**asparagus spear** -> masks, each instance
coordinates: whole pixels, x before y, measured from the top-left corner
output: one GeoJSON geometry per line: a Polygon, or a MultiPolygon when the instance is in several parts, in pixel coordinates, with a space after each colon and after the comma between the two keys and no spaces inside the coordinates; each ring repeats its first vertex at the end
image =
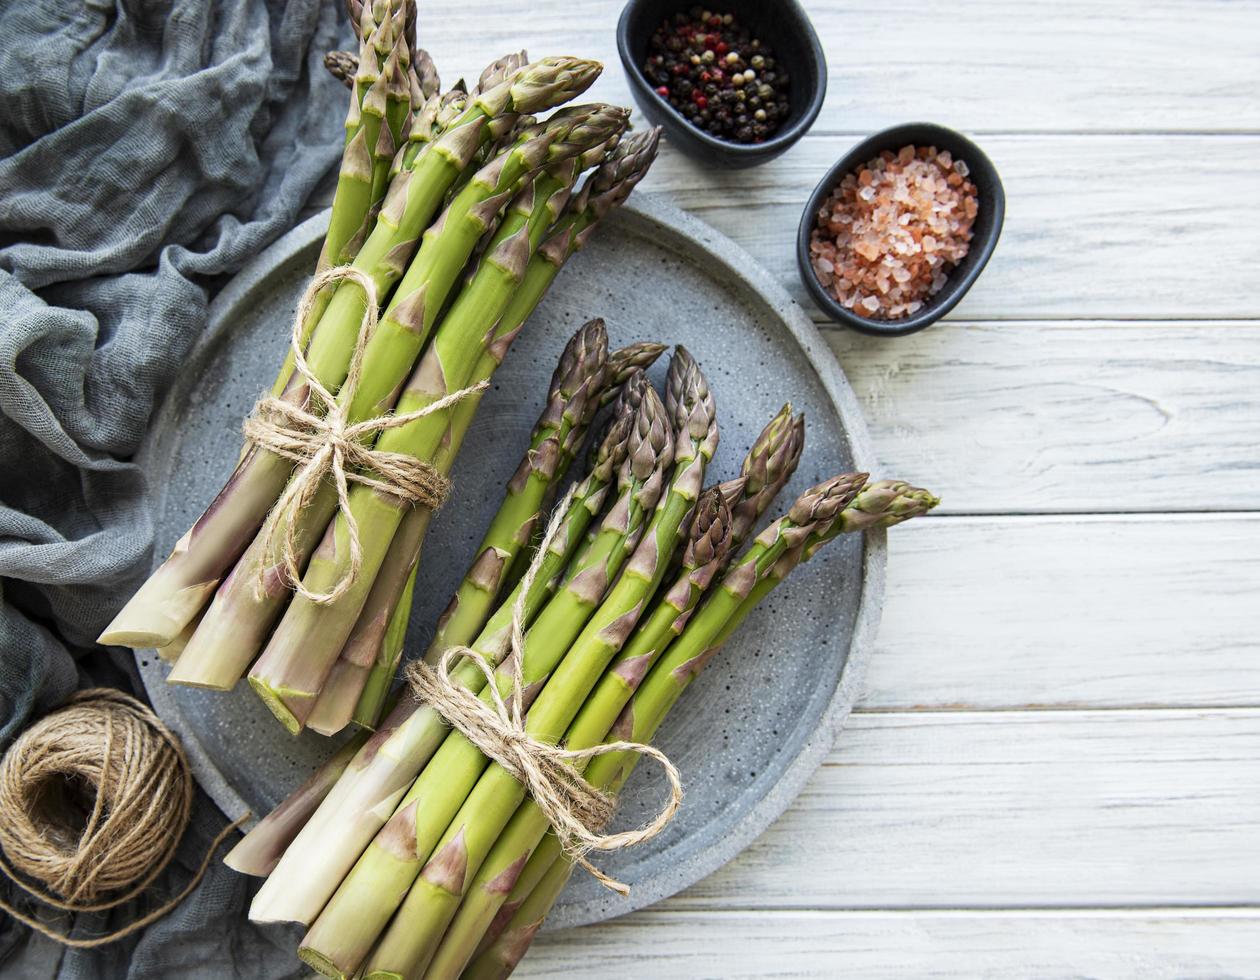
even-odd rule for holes
{"type": "Polygon", "coordinates": [[[533,430],[528,450],[507,486],[507,494],[477,548],[474,559],[437,626],[433,646],[444,649],[469,643],[484,623],[501,588],[505,571],[515,557],[529,542],[548,488],[561,476],[560,465],[570,443],[580,436],[597,403],[604,385],[608,338],[602,320],[591,320],[570,341],[553,376],[546,406],[533,430]]]}
{"type": "Polygon", "coordinates": [[[338,749],[300,786],[248,832],[223,859],[227,865],[244,874],[265,877],[273,871],[281,856],[342,775],[368,739],[368,732],[361,732],[338,749]]]}
{"type": "Polygon", "coordinates": [[[741,545],[755,527],[758,520],[796,470],[804,445],[804,416],[792,417],[792,406],[788,402],[764,428],[750,449],[741,469],[739,498],[732,506],[732,535],[736,547],[741,545]]]}
{"type": "MultiPolygon", "coordinates": [[[[607,353],[607,337],[602,320],[593,320],[580,328],[565,348],[551,383],[547,406],[535,429],[529,450],[516,476],[510,482],[508,496],[479,548],[475,562],[457,591],[455,603],[464,598],[464,613],[460,623],[470,638],[481,628],[497,593],[503,565],[526,540],[549,482],[554,479],[563,448],[586,416],[586,405],[593,404],[603,383],[607,353]]],[[[401,561],[389,562],[390,556],[400,549],[412,568],[419,553],[416,544],[400,532],[395,538],[365,604],[365,612],[375,596],[382,593],[375,604],[379,611],[367,622],[367,632],[353,631],[329,679],[338,693],[331,695],[325,684],[309,722],[316,731],[330,735],[348,723],[360,693],[343,679],[354,676],[356,666],[363,681],[375,657],[385,625],[402,588],[401,561]]],[[[404,524],[426,523],[425,508],[413,508],[404,518],[404,524]]],[[[443,461],[442,471],[449,470],[449,462],[443,461]]]]}
{"type": "MultiPolygon", "coordinates": [[[[358,579],[338,601],[321,604],[299,593],[292,601],[261,657],[250,672],[250,682],[286,725],[299,728],[355,621],[405,510],[405,502],[358,484],[350,491],[350,511],[361,528],[362,566],[358,579]]],[[[531,249],[548,224],[531,218],[528,225],[495,250],[479,270],[498,282],[498,288],[466,289],[451,309],[404,392],[399,408],[404,412],[428,406],[467,383],[487,342],[484,323],[497,323],[515,287],[521,282],[531,249]]],[[[346,514],[339,512],[307,567],[302,584],[313,593],[324,592],[346,577],[350,570],[351,550],[346,514]]],[[[440,411],[386,431],[377,440],[377,449],[430,460],[449,422],[449,410],[440,411]]],[[[569,148],[561,152],[571,157],[608,140],[624,127],[626,112],[612,107],[600,107],[573,117],[569,148]]],[[[535,214],[549,215],[545,204],[535,206],[535,214]]],[[[555,182],[556,195],[568,192],[555,182]]],[[[376,336],[389,324],[388,316],[376,336]]],[[[552,132],[557,123],[541,131],[552,132]]]]}
{"type": "MultiPolygon", "coordinates": [[[[405,696],[382,725],[372,754],[360,753],[347,779],[341,781],[286,854],[277,869],[256,895],[249,915],[256,921],[299,921],[311,923],[446,736],[446,725],[436,711],[405,696]]],[[[545,582],[569,564],[590,523],[601,510],[614,472],[618,478],[620,511],[627,513],[635,504],[633,497],[637,483],[634,466],[625,465],[632,452],[640,469],[646,441],[653,439],[657,425],[643,412],[661,410],[658,404],[644,408],[640,398],[634,415],[622,415],[606,438],[593,471],[576,490],[532,589],[524,597],[526,625],[533,624],[549,593],[545,582]]],[[[494,664],[506,653],[506,641],[518,592],[512,593],[492,618],[472,647],[475,653],[494,664]]],[[[479,693],[485,678],[473,665],[464,663],[451,673],[455,681],[479,693]]]]}
{"type": "MultiPolygon", "coordinates": [[[[556,742],[562,735],[611,660],[630,636],[646,605],[661,584],[680,532],[700,493],[704,471],[717,446],[716,411],[706,378],[685,348],[678,347],[667,376],[667,403],[674,427],[674,470],[669,489],[628,564],[530,707],[525,729],[536,738],[556,742]]],[[[473,874],[525,795],[525,786],[500,765],[493,764],[482,775],[434,847],[426,839],[416,851],[433,853],[367,962],[368,975],[420,976],[461,899],[468,874],[473,874]]],[[[442,779],[441,771],[427,772],[421,778],[442,779]]],[[[436,769],[442,754],[437,755],[429,768],[436,769]]],[[[437,810],[430,799],[427,808],[437,810]]]]}
{"type": "MultiPolygon", "coordinates": [[[[588,414],[582,427],[563,449],[556,478],[552,480],[546,495],[544,509],[549,508],[559,487],[586,435],[586,431],[596,411],[619,397],[623,385],[651,365],[667,349],[667,345],[647,341],[633,343],[610,353],[606,370],[607,380],[597,401],[592,401],[588,406],[588,414]]],[[[535,523],[529,547],[520,549],[502,577],[501,590],[511,590],[521,578],[532,560],[541,531],[535,523]]],[[[447,646],[468,642],[457,638],[447,646]]],[[[644,377],[642,383],[647,383],[644,377]]]]}
{"type": "MultiPolygon", "coordinates": [[[[282,490],[292,468],[288,460],[252,446],[209,508],[175,547],[170,557],[142,586],[99,637],[101,643],[142,647],[167,645],[204,606],[227,571],[246,548],[282,490]]],[[[437,140],[427,145],[392,183],[375,227],[354,260],[354,267],[372,277],[381,296],[398,280],[421,230],[429,224],[447,192],[487,136],[486,121],[506,111],[533,112],[561,103],[588,87],[600,70],[597,63],[564,58],[533,63],[492,91],[480,94],[437,140]]],[[[312,335],[307,358],[313,372],[329,390],[335,390],[345,378],[364,308],[363,290],[351,282],[340,285],[312,335]]],[[[397,377],[385,390],[390,390],[405,374],[407,365],[396,365],[397,377]]],[[[301,385],[286,394],[298,401],[306,397],[301,385]]]]}
{"type": "MultiPolygon", "coordinates": [[[[729,571],[711,603],[705,605],[643,683],[607,737],[646,741],[652,737],[673,704],[757,604],[782,581],[798,563],[811,557],[821,546],[839,534],[859,532],[873,526],[891,526],[931,510],[938,501],[932,494],[898,481],[882,481],[863,488],[849,504],[828,520],[825,511],[813,510],[816,521],[809,523],[809,508],[800,505],[827,483],[806,493],[785,519],[771,525],[736,567],[729,571]],[[793,524],[793,515],[806,521],[803,525],[793,524]]],[[[512,913],[490,927],[501,929],[461,974],[467,980],[507,977],[518,963],[573,870],[553,834],[548,834],[531,856],[502,910],[512,913]]],[[[637,761],[630,753],[600,756],[587,769],[587,779],[616,793],[625,782],[637,761]]],[[[436,978],[447,974],[436,970],[427,975],[436,978]]],[[[458,959],[453,949],[450,962],[458,959]]]]}
{"type": "MultiPolygon", "coordinates": [[[[399,18],[403,11],[401,5],[363,39],[346,126],[348,137],[331,211],[329,227],[317,267],[321,270],[354,259],[349,246],[363,228],[374,205],[383,197],[385,180],[397,148],[406,136],[405,128],[411,113],[409,81],[410,49],[399,18]]],[[[318,322],[325,300],[308,321],[312,327],[318,322]]]]}
{"type": "MultiPolygon", "coordinates": [[[[382,930],[457,809],[488,763],[480,751],[458,732],[451,732],[399,803],[393,815],[342,882],[305,937],[298,953],[307,964],[331,976],[340,976],[357,968],[382,930]]],[[[638,540],[661,493],[663,476],[673,456],[673,442],[659,398],[649,387],[639,407],[625,460],[619,474],[620,496],[604,519],[596,543],[562,588],[541,611],[526,634],[520,669],[527,702],[531,700],[592,614],[638,540]]],[[[498,691],[507,692],[513,685],[513,673],[501,663],[495,674],[498,691]]],[[[482,691],[483,700],[490,701],[490,691],[482,691]]]]}

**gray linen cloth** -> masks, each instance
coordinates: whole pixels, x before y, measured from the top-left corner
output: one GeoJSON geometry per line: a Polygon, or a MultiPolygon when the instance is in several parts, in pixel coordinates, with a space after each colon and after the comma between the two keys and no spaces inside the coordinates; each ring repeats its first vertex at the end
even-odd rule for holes
{"type": "MultiPolygon", "coordinates": [[[[203,326],[209,297],[231,272],[290,226],[313,188],[339,157],[346,92],[319,65],[323,52],[348,44],[349,31],[334,0],[10,0],[0,5],[0,542],[0,749],[33,717],[87,684],[135,685],[130,656],[93,647],[95,637],[150,567],[152,535],[143,474],[131,463],[153,411],[203,326]]],[[[139,936],[95,951],[64,951],[0,914],[0,975],[70,978],[252,978],[301,976],[290,931],[252,928],[244,917],[250,884],[218,863],[187,902],[139,936]]],[[[107,915],[48,920],[86,937],[130,921],[186,882],[224,819],[202,795],[177,858],[146,899],[107,915]]]]}

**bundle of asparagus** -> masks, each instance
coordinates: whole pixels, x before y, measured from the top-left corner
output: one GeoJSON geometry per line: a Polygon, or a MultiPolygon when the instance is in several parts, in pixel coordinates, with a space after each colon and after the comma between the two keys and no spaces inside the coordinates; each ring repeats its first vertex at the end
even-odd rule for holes
{"type": "MultiPolygon", "coordinates": [[[[803,420],[785,406],[750,448],[738,478],[701,490],[717,444],[716,407],[703,372],[684,349],[675,350],[662,400],[641,370],[660,350],[636,346],[608,356],[602,325],[593,320],[569,342],[526,456],[423,660],[431,666],[463,653],[449,679],[487,702],[521,693],[524,731],[537,742],[563,745],[589,786],[615,795],[640,756],[619,744],[650,741],[671,706],[753,608],[796,567],[838,534],[898,523],[935,506],[932,495],[899,482],[867,483],[866,474],[843,474],[808,490],[740,554],[741,547],[795,469],[803,448],[803,420]],[[591,454],[587,470],[555,507],[548,534],[531,546],[535,530],[600,403],[612,400],[610,419],[591,454]],[[524,631],[519,651],[510,642],[515,618],[524,631]],[[580,751],[599,746],[607,752],[588,760],[580,751]]],[[[576,834],[527,789],[510,762],[492,762],[461,729],[451,730],[437,707],[406,690],[375,734],[345,748],[241,841],[226,861],[244,873],[267,876],[250,909],[255,921],[298,921],[310,926],[299,951],[303,960],[326,976],[392,978],[507,975],[519,960],[574,865],[590,846],[613,846],[598,833],[576,834]]]]}
{"type": "MultiPolygon", "coordinates": [[[[567,56],[529,63],[523,52],[492,63],[470,93],[460,84],[443,94],[428,54],[412,47],[415,0],[348,0],[361,45],[357,54],[332,59],[351,89],[344,155],[318,269],[334,280],[312,297],[298,335],[306,365],[298,372],[291,350],[271,393],[315,418],[335,414],[343,426],[383,423],[354,437],[384,460],[418,459],[441,488],[478,406],[477,386],[489,379],[563,264],[638,183],[656,155],[657,130],[623,139],[628,111],[601,104],[563,107],[541,122],[533,117],[584,92],[601,70],[597,63],[567,56]],[[365,317],[373,299],[380,314],[374,329],[365,317]]],[[[253,439],[219,495],[99,638],[102,643],[157,649],[174,664],[169,681],[226,691],[248,672],[250,684],[287,728],[336,732],[351,722],[376,725],[401,650],[418,558],[432,512],[367,469],[351,470],[340,493],[335,480],[304,480],[303,460],[253,439]]],[[[565,429],[583,431],[579,418],[565,429]]]]}

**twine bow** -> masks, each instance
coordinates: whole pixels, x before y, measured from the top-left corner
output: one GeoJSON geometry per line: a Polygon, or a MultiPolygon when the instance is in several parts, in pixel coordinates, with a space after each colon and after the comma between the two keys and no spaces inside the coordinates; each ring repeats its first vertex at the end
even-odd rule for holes
{"type": "MultiPolygon", "coordinates": [[[[388,414],[351,424],[346,413],[361,380],[365,349],[379,322],[377,289],[373,278],[352,266],[344,265],[324,270],[312,278],[301,298],[292,325],[291,345],[296,373],[305,381],[312,400],[323,405],[323,414],[282,397],[269,396],[258,401],[243,427],[245,439],[299,465],[261,530],[265,556],[278,555],[289,585],[300,595],[316,604],[330,604],[341,598],[357,579],[363,562],[358,523],[350,507],[348,482],[358,483],[413,503],[436,509],[450,492],[450,480],[428,462],[410,455],[371,448],[368,438],[446,409],[465,398],[488,388],[486,380],[449,394],[413,412],[388,414]],[[339,390],[340,400],[319,381],[305,358],[303,333],[317,296],[323,288],[344,281],[355,282],[365,293],[365,307],[345,380],[339,390]],[[328,592],[314,592],[303,586],[295,516],[309,505],[327,474],[332,476],[349,540],[350,567],[328,592]]],[[[256,584],[260,594],[266,589],[269,561],[260,562],[256,584]]]]}
{"type": "Polygon", "coordinates": [[[630,888],[594,867],[586,858],[591,850],[613,850],[645,842],[658,835],[672,819],[682,802],[681,774],[665,754],[650,745],[627,741],[606,742],[586,749],[570,749],[534,738],[526,729],[523,671],[525,600],[572,499],[572,488],[554,511],[550,524],[521,583],[514,606],[506,658],[512,683],[509,702],[499,692],[494,670],[481,655],[466,646],[449,649],[435,668],[420,660],[408,666],[406,678],[415,697],[431,705],[484,754],[521,782],[552,827],[565,853],[606,887],[624,896],[630,888]],[[663,768],[670,785],[670,796],[655,818],[637,829],[611,834],[602,833],[616,808],[613,796],[588,784],[575,764],[609,753],[632,752],[656,761],[663,768]],[[491,699],[489,704],[450,678],[451,667],[460,659],[468,659],[483,674],[491,699]]]}

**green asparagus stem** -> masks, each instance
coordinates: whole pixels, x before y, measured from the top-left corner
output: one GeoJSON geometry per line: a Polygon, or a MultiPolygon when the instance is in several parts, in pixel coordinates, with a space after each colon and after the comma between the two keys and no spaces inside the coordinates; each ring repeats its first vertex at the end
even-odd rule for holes
{"type": "MultiPolygon", "coordinates": [[[[321,605],[301,595],[295,596],[258,662],[250,671],[250,683],[288,728],[299,729],[360,611],[406,506],[402,501],[358,484],[350,491],[350,511],[358,523],[363,544],[360,577],[338,601],[321,605]]],[[[463,290],[400,398],[400,411],[406,412],[430,405],[466,384],[492,334],[484,325],[498,322],[526,268],[530,253],[549,223],[551,201],[568,195],[567,188],[548,171],[549,192],[544,202],[531,197],[535,207],[525,226],[494,249],[478,271],[477,280],[486,277],[491,285],[463,290]]],[[[557,142],[550,149],[566,160],[619,134],[626,121],[626,111],[612,107],[598,107],[572,115],[568,130],[563,123],[550,122],[540,133],[564,132],[568,142],[563,150],[557,142]]],[[[313,592],[323,592],[344,578],[350,571],[349,531],[345,513],[339,513],[309,563],[302,583],[313,592]]],[[[377,441],[377,449],[430,460],[450,420],[446,409],[384,432],[377,441]]],[[[479,182],[475,180],[447,211],[448,223],[461,198],[479,182]]],[[[389,326],[388,315],[373,339],[389,326]]],[[[475,236],[468,237],[468,251],[475,243],[475,236]]],[[[531,145],[532,136],[519,146],[531,145]]]]}
{"type": "MultiPolygon", "coordinates": [[[[537,739],[558,741],[614,656],[627,640],[663,579],[674,547],[701,491],[704,471],[717,446],[716,409],[705,377],[684,347],[677,348],[667,379],[667,404],[674,428],[674,474],[667,493],[625,568],[530,707],[525,729],[537,739]]],[[[469,874],[473,875],[524,797],[526,787],[498,764],[492,764],[482,775],[446,829],[396,915],[366,963],[368,977],[421,976],[460,901],[469,874]]],[[[462,736],[452,734],[451,740],[460,740],[477,752],[462,736]]]]}
{"type": "Polygon", "coordinates": [[[738,500],[732,504],[732,531],[735,547],[740,546],[753,530],[761,516],[796,470],[804,445],[804,415],[792,417],[792,407],[789,403],[768,423],[750,449],[742,466],[740,479],[742,483],[738,500]]]}
{"type": "MultiPolygon", "coordinates": [[[[731,544],[731,517],[728,505],[716,487],[705,492],[697,503],[677,581],[666,591],[589,695],[567,732],[563,742],[568,749],[581,750],[600,743],[663,650],[681,631],[700,599],[725,564],[731,544]]],[[[425,898],[432,906],[431,918],[453,917],[424,973],[427,978],[458,977],[502,906],[533,851],[548,829],[547,817],[531,800],[525,799],[507,821],[479,868],[468,867],[463,898],[444,892],[425,898]]],[[[416,885],[402,909],[407,912],[416,885]]],[[[586,769],[586,762],[576,762],[578,769],[586,769]]]]}
{"type": "MultiPolygon", "coordinates": [[[[337,889],[303,941],[299,954],[310,966],[330,976],[342,976],[357,969],[487,763],[480,751],[457,732],[450,733],[399,803],[391,817],[337,889]]],[[[673,442],[661,400],[648,388],[636,414],[625,461],[619,474],[620,495],[604,519],[596,542],[559,592],[545,606],[526,633],[521,668],[526,703],[531,701],[595,610],[637,543],[661,493],[663,476],[673,456],[673,442]]],[[[497,689],[505,693],[513,686],[513,674],[502,663],[495,673],[497,689]]],[[[480,695],[489,702],[488,690],[480,695]]]]}
{"type": "MultiPolygon", "coordinates": [[[[575,429],[573,438],[563,447],[557,475],[552,481],[545,498],[544,509],[549,509],[556,493],[586,436],[586,432],[596,411],[619,397],[625,383],[651,366],[668,347],[658,342],[636,342],[609,353],[606,371],[606,382],[597,401],[591,401],[587,407],[587,415],[580,430],[575,429]]],[[[502,577],[500,588],[505,591],[512,589],[524,574],[533,558],[541,531],[535,522],[532,539],[528,546],[520,549],[502,577]]]]}
{"type": "Polygon", "coordinates": [[[476,556],[438,623],[432,646],[441,650],[470,643],[480,631],[503,585],[504,572],[518,553],[528,545],[549,488],[563,475],[559,466],[570,445],[583,431],[599,400],[604,385],[607,354],[607,337],[602,320],[591,320],[569,342],[553,376],[546,406],[532,432],[529,448],[508,485],[506,495],[476,551],[476,556]]]}
{"type": "MultiPolygon", "coordinates": [[[[931,510],[939,501],[931,494],[898,481],[883,481],[864,487],[844,508],[829,518],[830,502],[808,499],[821,491],[832,500],[850,491],[843,476],[806,492],[786,518],[768,527],[741,561],[725,577],[719,591],[687,627],[643,683],[607,737],[648,741],[678,698],[758,603],[798,565],[839,534],[859,532],[874,526],[891,526],[931,510]]],[[[491,933],[502,930],[480,949],[476,959],[462,974],[465,978],[507,977],[515,968],[567,880],[572,868],[554,835],[549,833],[529,858],[501,911],[507,913],[490,926],[491,933]]],[[[598,757],[585,773],[592,784],[616,792],[622,787],[637,761],[629,752],[598,757]]]]}
{"type": "MultiPolygon", "coordinates": [[[[141,647],[164,647],[202,610],[221,580],[249,544],[283,488],[293,467],[289,461],[254,446],[242,459],[214,502],[177,544],[170,557],[133,596],[99,638],[102,643],[141,647]]],[[[422,229],[429,224],[448,190],[488,135],[486,121],[505,112],[537,111],[563,102],[590,85],[599,70],[598,64],[574,59],[550,59],[528,66],[493,91],[480,94],[436,141],[424,145],[409,168],[394,179],[373,231],[355,257],[354,266],[374,279],[379,296],[384,296],[401,275],[422,229]]],[[[313,372],[329,390],[336,390],[345,379],[366,300],[360,287],[345,282],[335,293],[312,335],[307,358],[313,372]]],[[[394,364],[395,379],[383,389],[390,392],[406,374],[408,364],[394,364]]],[[[291,386],[285,397],[304,400],[304,386],[291,386]]],[[[375,367],[367,375],[383,374],[388,372],[375,367]]]]}
{"type": "Polygon", "coordinates": [[[243,874],[265,877],[273,871],[281,856],[342,775],[352,760],[367,741],[367,733],[360,733],[327,759],[304,783],[249,831],[224,858],[225,864],[243,874]]]}

